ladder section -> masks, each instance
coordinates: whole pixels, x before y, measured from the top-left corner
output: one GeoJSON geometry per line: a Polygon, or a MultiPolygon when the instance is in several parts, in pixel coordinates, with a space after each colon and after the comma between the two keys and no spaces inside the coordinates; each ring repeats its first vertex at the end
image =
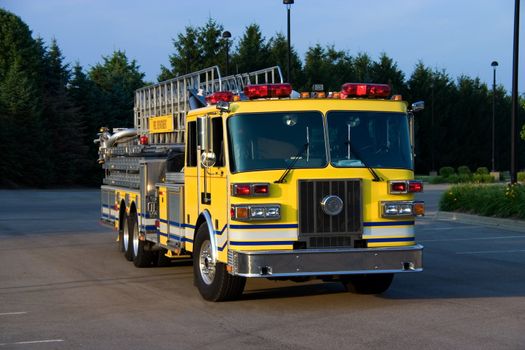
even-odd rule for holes
{"type": "Polygon", "coordinates": [[[186,113],[192,108],[190,98],[198,99],[201,104],[205,101],[205,96],[218,91],[231,91],[239,94],[247,84],[283,83],[281,69],[277,66],[248,73],[237,74],[222,78],[218,66],[214,66],[202,70],[184,75],[136,90],[134,105],[134,124],[139,136],[147,136],[150,144],[169,144],[184,143],[184,133],[186,113]]]}

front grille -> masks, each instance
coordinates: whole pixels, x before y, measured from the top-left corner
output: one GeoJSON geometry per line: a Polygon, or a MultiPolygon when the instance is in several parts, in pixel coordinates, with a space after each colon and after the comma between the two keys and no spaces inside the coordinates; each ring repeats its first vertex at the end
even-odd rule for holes
{"type": "Polygon", "coordinates": [[[299,240],[307,242],[308,247],[345,247],[352,246],[353,241],[360,238],[362,232],[361,179],[343,180],[299,180],[299,240]],[[343,210],[339,214],[332,216],[325,213],[321,206],[321,202],[327,195],[335,195],[342,199],[343,203],[343,210]]]}

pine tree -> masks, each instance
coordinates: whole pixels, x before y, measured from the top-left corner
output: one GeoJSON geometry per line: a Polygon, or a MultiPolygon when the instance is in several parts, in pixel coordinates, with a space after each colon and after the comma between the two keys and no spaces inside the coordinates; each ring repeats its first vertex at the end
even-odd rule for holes
{"type": "Polygon", "coordinates": [[[269,48],[267,43],[260,30],[260,27],[256,24],[251,24],[246,28],[245,32],[238,45],[236,54],[233,55],[232,60],[233,64],[231,70],[234,73],[241,73],[254,71],[272,66],[268,59],[269,57],[269,48]]]}

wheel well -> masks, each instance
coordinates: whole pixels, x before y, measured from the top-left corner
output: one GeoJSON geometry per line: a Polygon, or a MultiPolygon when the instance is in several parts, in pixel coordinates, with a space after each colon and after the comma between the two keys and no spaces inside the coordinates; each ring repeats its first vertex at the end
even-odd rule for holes
{"type": "Polygon", "coordinates": [[[193,239],[195,242],[197,234],[198,230],[201,225],[206,223],[206,219],[205,219],[204,215],[200,214],[198,219],[196,225],[195,224],[194,235],[193,239]]]}

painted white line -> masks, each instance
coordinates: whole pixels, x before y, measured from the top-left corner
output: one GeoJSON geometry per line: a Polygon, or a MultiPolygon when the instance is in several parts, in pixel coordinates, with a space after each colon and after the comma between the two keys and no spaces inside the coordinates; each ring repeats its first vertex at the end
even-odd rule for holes
{"type": "Polygon", "coordinates": [[[59,339],[50,339],[48,340],[41,340],[29,341],[25,341],[10,343],[0,343],[0,346],[17,345],[27,345],[31,344],[48,343],[53,343],[62,342],[65,340],[59,339]]]}
{"type": "Polygon", "coordinates": [[[492,254],[511,253],[518,253],[525,252],[525,250],[502,250],[498,251],[479,251],[461,252],[457,252],[455,253],[459,255],[476,254],[492,254]]]}
{"type": "Polygon", "coordinates": [[[27,314],[27,312],[8,312],[4,313],[0,313],[0,316],[18,315],[27,314]]]}
{"type": "Polygon", "coordinates": [[[461,226],[439,227],[431,228],[433,227],[423,228],[418,229],[421,231],[439,231],[443,230],[444,231],[448,230],[448,231],[452,230],[455,231],[466,230],[475,229],[479,229],[482,227],[480,226],[471,225],[467,226],[461,226]]]}
{"type": "Polygon", "coordinates": [[[419,240],[419,239],[416,241],[421,242],[440,242],[459,241],[463,241],[484,240],[492,240],[513,239],[518,239],[520,238],[525,239],[525,235],[521,235],[519,236],[509,236],[491,237],[487,237],[467,238],[461,238],[441,239],[419,240]]]}

